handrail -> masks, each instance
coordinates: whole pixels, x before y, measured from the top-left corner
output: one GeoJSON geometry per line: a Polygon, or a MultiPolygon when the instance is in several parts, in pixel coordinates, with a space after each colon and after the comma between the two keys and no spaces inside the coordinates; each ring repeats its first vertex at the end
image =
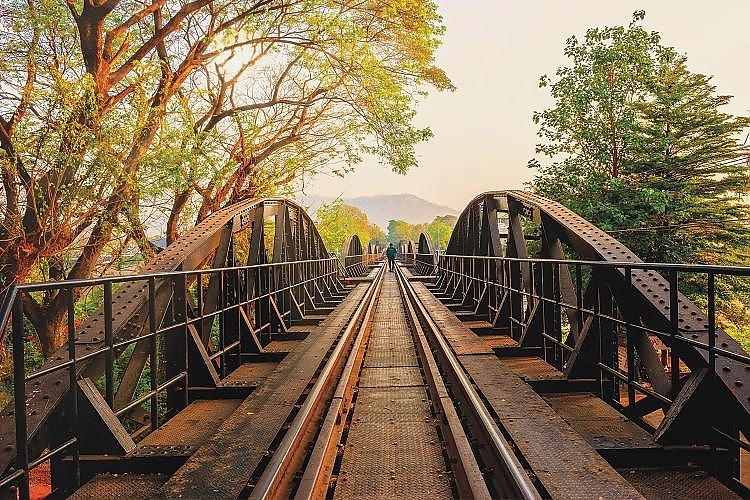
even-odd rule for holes
{"type": "Polygon", "coordinates": [[[680,439],[687,445],[711,445],[714,450],[728,447],[735,456],[746,447],[741,438],[750,430],[750,413],[746,396],[750,373],[750,354],[717,325],[716,281],[720,276],[750,278],[750,267],[697,264],[665,264],[633,260],[621,261],[469,255],[451,254],[439,256],[436,289],[449,299],[500,329],[505,328],[511,338],[558,369],[564,378],[588,380],[597,385],[600,397],[651,432],[656,441],[680,439]],[[701,393],[690,389],[699,384],[706,392],[726,403],[726,414],[713,414],[696,404],[687,406],[685,399],[701,393]],[[682,417],[703,423],[693,436],[666,434],[678,414],[691,409],[698,413],[682,417]],[[691,276],[692,286],[708,300],[708,314],[702,311],[679,291],[684,276],[691,276]],[[640,414],[640,396],[645,396],[652,406],[664,408],[665,420],[656,428],[640,414]]]}
{"type": "Polygon", "coordinates": [[[750,276],[750,266],[722,266],[702,264],[658,263],[650,262],[585,260],[575,259],[553,259],[508,257],[449,254],[440,254],[441,259],[453,258],[457,259],[503,261],[525,263],[549,263],[573,265],[583,265],[595,267],[610,268],[662,270],[675,270],[683,272],[693,272],[723,274],[738,276],[750,276]]]}
{"type": "MultiPolygon", "coordinates": [[[[186,379],[188,367],[172,376],[169,380],[159,383],[121,408],[114,408],[112,369],[114,351],[158,335],[167,334],[209,317],[235,310],[247,305],[276,297],[286,292],[292,292],[322,279],[335,278],[341,272],[330,264],[339,261],[334,257],[320,259],[312,259],[242,266],[192,270],[152,272],[123,276],[102,277],[42,283],[16,284],[11,287],[0,310],[0,328],[10,328],[12,319],[14,350],[14,398],[16,402],[15,417],[17,452],[16,471],[9,475],[0,473],[0,485],[18,481],[21,498],[28,498],[28,471],[39,463],[39,458],[27,455],[29,425],[26,418],[26,384],[33,380],[40,380],[45,376],[62,370],[71,371],[71,388],[75,385],[73,373],[79,370],[83,362],[105,355],[106,400],[115,416],[120,416],[150,400],[152,404],[152,414],[157,406],[155,399],[160,393],[186,379]],[[246,276],[253,272],[268,271],[265,279],[273,279],[275,269],[303,268],[312,264],[318,266],[318,274],[311,276],[298,275],[300,279],[286,280],[262,293],[241,299],[235,303],[225,304],[215,311],[204,315],[202,310],[197,317],[185,316],[166,326],[160,328],[154,317],[149,321],[151,325],[145,334],[132,338],[116,341],[111,332],[112,314],[112,288],[114,284],[139,282],[149,284],[148,304],[155,300],[155,288],[159,280],[168,280],[174,283],[180,282],[185,290],[174,290],[184,294],[188,282],[212,274],[223,275],[229,273],[246,276]],[[51,365],[27,374],[24,365],[24,339],[22,322],[21,293],[53,289],[68,291],[72,301],[72,289],[104,286],[105,339],[86,353],[76,353],[72,317],[68,322],[68,327],[70,359],[56,362],[51,365]]],[[[74,434],[63,447],[57,447],[41,455],[45,460],[73,449],[73,453],[77,458],[78,434],[74,434]]],[[[236,341],[225,347],[213,357],[227,354],[229,349],[239,350],[240,342],[236,341]]],[[[150,307],[149,317],[154,315],[150,307]]],[[[68,314],[72,312],[72,302],[68,314]]],[[[152,427],[158,423],[154,419],[152,427]]]]}

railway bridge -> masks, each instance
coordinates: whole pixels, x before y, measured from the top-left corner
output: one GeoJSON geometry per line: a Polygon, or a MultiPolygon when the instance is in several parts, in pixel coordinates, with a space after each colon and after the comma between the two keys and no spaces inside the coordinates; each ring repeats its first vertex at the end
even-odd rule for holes
{"type": "Polygon", "coordinates": [[[436,252],[428,236],[399,245],[399,266],[389,273],[378,250],[350,237],[340,258],[329,255],[309,216],[296,203],[282,199],[248,200],[219,210],[162,252],[137,275],[74,281],[17,285],[0,311],[0,327],[13,344],[13,398],[0,413],[0,495],[9,498],[51,497],[92,498],[731,498],[749,497],[750,357],[720,325],[716,309],[717,294],[727,280],[750,280],[750,268],[644,263],[621,243],[559,204],[519,191],[496,191],[477,196],[460,215],[445,253],[436,252]],[[23,318],[23,296],[42,293],[68,304],[67,344],[38,367],[25,366],[32,331],[23,318]],[[99,308],[80,322],[81,301],[97,303],[99,308]]]}

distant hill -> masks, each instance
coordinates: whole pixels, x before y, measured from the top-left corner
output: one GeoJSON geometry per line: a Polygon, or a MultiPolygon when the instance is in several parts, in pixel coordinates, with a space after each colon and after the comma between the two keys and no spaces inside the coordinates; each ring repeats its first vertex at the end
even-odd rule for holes
{"type": "MultiPolygon", "coordinates": [[[[381,195],[350,198],[344,198],[344,203],[358,208],[364,212],[370,221],[376,224],[387,232],[388,221],[395,219],[403,220],[412,224],[431,222],[436,216],[451,215],[458,215],[458,211],[451,207],[436,204],[411,194],[400,194],[396,195],[381,195]]],[[[333,198],[314,195],[298,195],[297,201],[308,209],[312,216],[321,204],[331,202],[333,198]]]]}

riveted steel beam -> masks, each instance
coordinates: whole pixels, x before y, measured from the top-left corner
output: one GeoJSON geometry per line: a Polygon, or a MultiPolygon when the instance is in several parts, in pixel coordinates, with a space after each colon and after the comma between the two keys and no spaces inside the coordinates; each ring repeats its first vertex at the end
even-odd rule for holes
{"type": "MultiPolygon", "coordinates": [[[[250,199],[232,205],[215,212],[157,255],[141,272],[155,278],[124,281],[114,289],[108,307],[92,314],[75,332],[73,350],[78,361],[76,365],[77,377],[99,378],[105,370],[104,356],[89,356],[105,348],[105,330],[114,345],[136,339],[154,329],[170,329],[170,322],[185,321],[197,315],[209,316],[221,304],[232,303],[242,294],[246,300],[260,296],[260,289],[270,284],[267,268],[255,269],[242,276],[236,271],[213,272],[206,270],[210,275],[208,288],[203,291],[198,272],[207,265],[232,268],[234,264],[233,237],[239,233],[250,230],[249,265],[266,263],[262,225],[265,217],[277,216],[277,224],[283,224],[284,230],[276,233],[280,259],[298,260],[301,256],[312,263],[302,266],[306,290],[313,291],[316,283],[328,290],[338,290],[331,267],[313,261],[330,258],[309,216],[296,203],[283,199],[250,199]],[[197,271],[172,277],[163,277],[159,274],[174,271],[197,271]],[[197,281],[197,300],[192,297],[191,285],[197,281]]],[[[48,426],[55,421],[54,413],[65,405],[70,385],[69,368],[55,370],[68,362],[68,346],[50,357],[40,370],[46,373],[26,385],[27,434],[31,460],[47,446],[48,426]]],[[[166,346],[166,375],[175,374],[186,368],[182,360],[189,355],[197,359],[196,369],[203,370],[207,381],[216,381],[215,363],[209,361],[211,346],[208,340],[211,319],[193,322],[181,335],[172,335],[176,343],[166,346]]],[[[143,340],[132,356],[124,383],[116,397],[115,409],[128,403],[141,370],[152,351],[153,340],[143,340]]],[[[0,415],[0,470],[6,470],[16,457],[14,405],[9,405],[0,415]]],[[[228,313],[237,316],[242,331],[254,333],[259,327],[257,320],[258,306],[248,306],[245,310],[228,313]]],[[[258,340],[254,339],[240,341],[251,352],[258,349],[258,340]]],[[[124,350],[123,346],[108,349],[117,356],[124,350]]],[[[306,306],[303,300],[296,313],[303,312],[306,306]]],[[[226,337],[223,341],[228,344],[237,339],[226,337]]],[[[169,395],[173,402],[184,396],[169,395]]],[[[280,311],[279,316],[287,316],[289,311],[280,311]]],[[[290,308],[293,301],[286,301],[284,305],[290,308]]],[[[299,291],[301,300],[306,293],[299,291]]]]}
{"type": "MultiPolygon", "coordinates": [[[[508,190],[483,193],[470,202],[456,223],[439,274],[438,285],[444,294],[462,303],[484,301],[495,316],[494,325],[506,324],[513,338],[521,342],[538,341],[537,334],[559,339],[559,368],[568,376],[589,376],[600,371],[599,363],[618,371],[618,356],[628,352],[628,383],[640,383],[640,369],[647,378],[648,387],[669,414],[659,430],[659,437],[679,435],[670,425],[688,428],[697,398],[705,398],[705,391],[721,394],[722,407],[739,420],[739,426],[747,436],[750,431],[750,368],[746,362],[747,355],[740,345],[720,328],[710,324],[709,317],[677,290],[679,270],[668,265],[644,265],[638,257],[620,242],[560,204],[523,191],[508,190]],[[497,262],[498,272],[491,278],[486,266],[467,265],[468,257],[481,257],[489,255],[508,258],[497,262]],[[711,366],[714,376],[701,378],[701,384],[685,384],[686,373],[696,373],[711,366]],[[709,345],[728,353],[715,362],[710,359],[709,345]],[[671,350],[671,374],[665,373],[663,348],[671,350]],[[553,264],[533,259],[570,260],[581,259],[579,264],[553,264]],[[489,299],[484,299],[482,281],[492,284],[489,299]],[[589,269],[584,261],[613,264],[589,269]],[[541,231],[539,235],[524,233],[528,228],[541,231]],[[626,351],[617,351],[626,337],[626,351]],[[567,337],[563,340],[563,321],[567,337]]],[[[619,400],[614,379],[607,377],[612,399],[619,400]]]]}

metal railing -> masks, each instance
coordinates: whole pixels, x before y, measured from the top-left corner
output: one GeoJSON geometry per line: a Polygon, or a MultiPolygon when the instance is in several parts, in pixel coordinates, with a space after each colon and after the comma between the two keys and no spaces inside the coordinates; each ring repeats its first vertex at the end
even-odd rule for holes
{"type": "MultiPolygon", "coordinates": [[[[95,363],[103,367],[97,380],[105,402],[116,417],[122,420],[139,408],[147,410],[150,430],[156,429],[167,414],[187,404],[190,391],[195,387],[188,345],[195,341],[190,332],[202,332],[210,341],[206,347],[209,362],[213,364],[221,379],[245,356],[247,341],[239,335],[244,327],[264,344],[312,307],[342,293],[344,289],[338,280],[343,274],[338,258],[329,258],[238,267],[171,272],[17,285],[11,288],[0,311],[0,331],[7,331],[13,347],[13,409],[6,409],[5,419],[15,419],[15,458],[13,466],[0,477],[0,489],[16,484],[19,498],[29,497],[29,471],[44,462],[72,456],[75,487],[80,483],[79,443],[85,430],[78,427],[80,380],[95,363]],[[26,370],[26,339],[35,335],[23,318],[23,294],[32,294],[50,290],[65,294],[67,306],[66,338],[67,359],[59,355],[36,370],[26,370]],[[33,392],[43,392],[45,384],[60,384],[50,379],[64,372],[70,395],[64,410],[67,428],[55,427],[54,446],[44,445],[41,453],[30,450],[30,420],[38,420],[38,410],[28,407],[27,401],[33,392]],[[119,314],[112,294],[122,286],[138,287],[147,298],[148,326],[140,335],[121,339],[113,329],[113,318],[119,314]],[[122,406],[115,404],[121,358],[128,356],[129,348],[144,341],[150,344],[148,359],[149,373],[147,387],[122,406]],[[76,289],[100,290],[104,321],[102,338],[86,346],[77,342],[76,289]],[[219,278],[220,284],[216,307],[206,311],[205,285],[212,278],[219,278]],[[167,287],[170,296],[166,310],[159,310],[157,296],[167,287]]],[[[34,421],[34,427],[45,423],[34,421]]]]}
{"type": "Polygon", "coordinates": [[[364,254],[350,255],[343,255],[342,275],[351,277],[360,276],[366,273],[368,267],[383,259],[383,255],[380,253],[362,253],[364,254]]]}
{"type": "MultiPolygon", "coordinates": [[[[712,388],[721,385],[721,374],[730,372],[729,363],[742,368],[730,371],[736,378],[728,389],[726,397],[750,383],[750,356],[731,340],[716,341],[728,338],[717,323],[717,282],[750,278],[750,268],[718,266],[510,258],[451,255],[439,255],[436,289],[463,309],[472,310],[498,330],[504,332],[562,372],[565,377],[572,376],[572,364],[579,363],[578,374],[595,373],[600,397],[652,432],[658,430],[633,409],[645,399],[653,401],[652,408],[668,410],[689,374],[705,365],[712,388]],[[647,321],[637,315],[623,314],[616,302],[640,301],[647,286],[644,278],[666,280],[668,286],[662,290],[648,290],[662,308],[664,319],[647,321]],[[648,339],[670,384],[667,390],[655,383],[658,373],[646,371],[645,347],[638,344],[638,338],[648,339]],[[585,354],[596,358],[582,361],[581,348],[574,336],[593,334],[594,345],[585,354]],[[682,288],[706,307],[706,314],[702,314],[678,291],[682,288]],[[700,323],[703,329],[691,328],[687,320],[700,323]],[[539,342],[528,344],[528,338],[535,335],[539,342]]],[[[731,408],[737,421],[727,426],[727,416],[708,408],[700,410],[707,418],[704,429],[694,429],[696,437],[705,432],[711,450],[729,449],[732,457],[730,470],[715,471],[740,487],[740,450],[750,451],[746,438],[750,425],[746,404],[732,402],[731,408]]]]}

